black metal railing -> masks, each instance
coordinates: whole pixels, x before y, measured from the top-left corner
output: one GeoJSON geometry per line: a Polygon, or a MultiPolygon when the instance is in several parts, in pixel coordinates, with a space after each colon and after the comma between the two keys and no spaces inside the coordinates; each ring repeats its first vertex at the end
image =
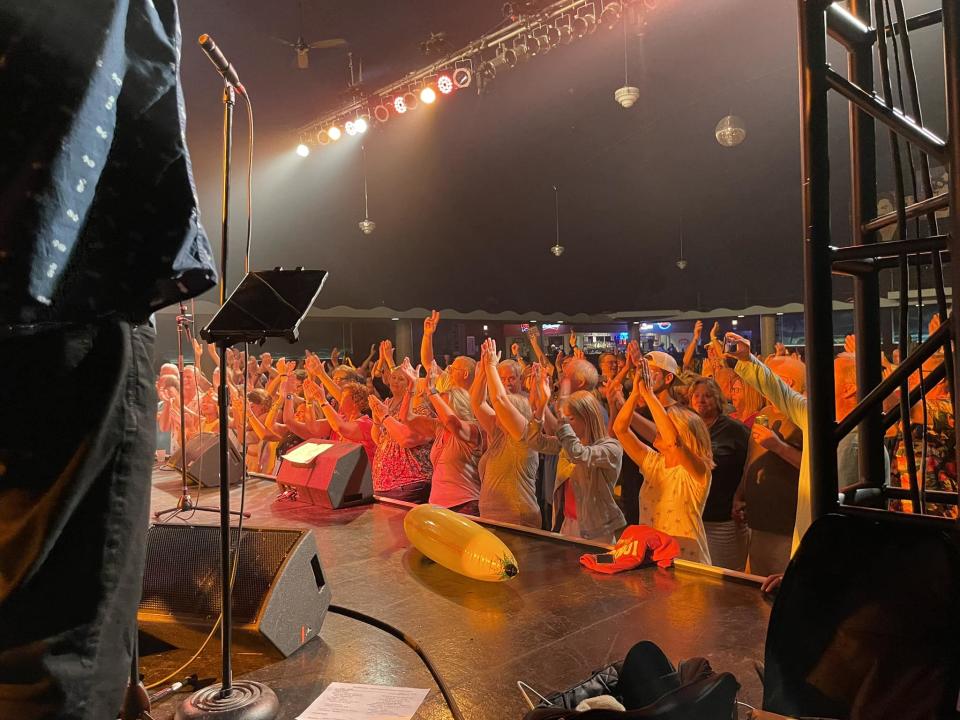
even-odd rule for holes
{"type": "MultiPolygon", "coordinates": [[[[955,0],[945,0],[942,9],[907,18],[902,0],[849,0],[847,7],[824,0],[798,0],[799,26],[804,228],[804,293],[808,379],[808,424],[813,517],[841,509],[838,497],[837,446],[854,429],[859,433],[860,481],[843,494],[845,504],[860,489],[878,490],[882,499],[910,500],[912,513],[923,515],[927,503],[958,505],[958,493],[926,489],[926,467],[917,468],[911,410],[919,404],[923,414],[922,457],[926,457],[927,394],[945,379],[955,419],[958,379],[952,338],[960,337],[960,316],[948,312],[943,264],[950,262],[960,207],[960,10],[955,0]],[[847,275],[853,280],[858,405],[838,423],[835,417],[832,306],[832,275],[847,275]],[[831,216],[828,95],[832,90],[849,101],[851,191],[851,245],[835,248],[831,242],[831,216]],[[940,23],[943,27],[948,140],[944,140],[924,125],[909,32],[940,23]],[[881,357],[880,272],[894,269],[899,287],[899,350],[901,363],[884,378],[881,357]],[[894,175],[895,212],[877,215],[877,124],[887,130],[894,175]],[[910,348],[909,305],[924,304],[922,268],[927,268],[941,325],[923,342],[919,315],[915,347],[910,348]],[[885,471],[884,432],[898,424],[910,487],[891,487],[885,471]],[[847,51],[848,63],[846,78],[827,64],[828,35],[847,51]],[[930,157],[947,166],[948,191],[934,196],[930,172],[930,157]],[[942,234],[935,212],[949,207],[953,230],[942,234]],[[897,226],[897,240],[881,242],[878,230],[897,226]],[[941,350],[944,357],[931,368],[923,368],[941,350]],[[916,298],[911,299],[910,274],[915,273],[916,298]],[[916,200],[907,205],[908,189],[916,200]]],[[[960,264],[950,263],[951,286],[960,288],[960,264]]],[[[960,467],[960,443],[954,441],[955,461],[960,467]]]]}

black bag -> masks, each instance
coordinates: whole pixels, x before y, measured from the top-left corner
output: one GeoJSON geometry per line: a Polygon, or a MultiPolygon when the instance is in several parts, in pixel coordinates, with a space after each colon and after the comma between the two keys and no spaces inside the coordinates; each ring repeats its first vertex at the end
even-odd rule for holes
{"type": "Polygon", "coordinates": [[[633,646],[622,663],[617,663],[594,673],[591,677],[569,690],[548,696],[545,701],[525,715],[525,720],[565,720],[572,717],[581,720],[628,720],[632,719],[681,720],[731,720],[736,717],[736,699],[740,686],[733,674],[714,672],[705,658],[695,658],[682,662],[675,669],[656,643],[642,641],[633,646]],[[605,694],[614,696],[626,707],[626,711],[599,709],[577,712],[574,708],[585,699],[605,694]]]}

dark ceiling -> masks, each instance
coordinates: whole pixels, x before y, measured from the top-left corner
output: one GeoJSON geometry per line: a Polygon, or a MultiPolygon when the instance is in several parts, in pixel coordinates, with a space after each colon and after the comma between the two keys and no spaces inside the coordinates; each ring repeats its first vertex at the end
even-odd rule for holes
{"type": "MultiPolygon", "coordinates": [[[[320,305],[456,308],[460,310],[568,312],[775,305],[800,299],[802,246],[795,1],[786,0],[661,0],[642,38],[629,34],[630,80],[642,90],[638,104],[625,111],[612,98],[623,81],[623,30],[601,31],[499,75],[484,96],[467,89],[377,127],[365,135],[371,216],[378,225],[373,235],[362,235],[363,193],[359,139],[346,137],[301,159],[293,154],[297,128],[336,106],[345,87],[344,50],[312,51],[309,70],[295,69],[293,51],[270,38],[297,36],[297,4],[292,0],[207,0],[180,3],[184,35],[183,74],[188,110],[188,131],[205,225],[215,246],[219,246],[221,107],[219,78],[195,44],[197,34],[209,32],[236,66],[255,103],[256,123],[253,268],[302,265],[331,271],[320,305]],[[730,112],[744,118],[748,136],[741,146],[725,149],[714,139],[714,125],[730,112]],[[558,259],[549,253],[555,235],[553,185],[560,187],[560,237],[567,251],[558,259]],[[676,268],[681,232],[689,265],[683,272],[676,268]]],[[[432,31],[445,31],[458,48],[501,22],[501,0],[446,0],[325,2],[310,0],[303,5],[306,40],[343,36],[364,63],[365,79],[375,88],[425,63],[418,46],[432,31]]],[[[927,124],[943,132],[938,28],[917,33],[915,41],[925,99],[941,102],[928,113],[927,124]]],[[[246,121],[238,111],[231,242],[231,285],[239,280],[243,222],[246,121]]],[[[846,233],[846,107],[834,97],[835,225],[839,237],[846,233]]],[[[914,13],[933,4],[918,0],[907,5],[914,13]]],[[[838,69],[846,67],[840,52],[833,52],[838,69]]]]}

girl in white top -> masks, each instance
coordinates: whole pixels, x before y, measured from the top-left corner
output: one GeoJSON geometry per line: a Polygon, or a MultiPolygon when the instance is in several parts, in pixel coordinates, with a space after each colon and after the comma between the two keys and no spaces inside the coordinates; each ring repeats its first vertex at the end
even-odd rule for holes
{"type": "Polygon", "coordinates": [[[678,405],[665,408],[643,379],[648,376],[645,359],[640,356],[639,349],[630,347],[627,360],[636,366],[632,392],[616,418],[613,428],[625,451],[639,465],[644,477],[639,498],[640,522],[674,537],[680,545],[681,558],[706,564],[711,562],[702,516],[710,486],[713,463],[710,436],[705,424],[695,413],[678,405]],[[631,428],[632,423],[650,423],[634,412],[640,399],[645,402],[654,420],[656,435],[652,448],[644,443],[631,428]]]}

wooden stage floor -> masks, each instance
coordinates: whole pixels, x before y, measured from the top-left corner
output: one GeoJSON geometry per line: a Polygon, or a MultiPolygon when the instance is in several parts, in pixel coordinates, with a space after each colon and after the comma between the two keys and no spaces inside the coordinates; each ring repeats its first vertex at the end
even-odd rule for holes
{"type": "MultiPolygon", "coordinates": [[[[756,584],[715,577],[679,568],[665,570],[646,568],[609,577],[580,568],[578,556],[592,549],[560,539],[494,528],[518,559],[520,575],[507,583],[484,583],[466,579],[432,563],[410,546],[401,527],[405,510],[383,503],[331,512],[307,506],[275,502],[276,485],[268,480],[252,479],[246,490],[247,527],[312,528],[334,602],[384,620],[418,640],[450,687],[466,719],[522,718],[526,708],[515,683],[521,679],[544,694],[565,689],[590,675],[593,670],[622,659],[635,642],[645,639],[657,642],[674,662],[693,656],[706,656],[717,671],[731,671],[742,685],[741,700],[759,708],[762,691],[753,663],[762,660],[770,604],[756,584]]],[[[235,656],[235,678],[242,675],[268,683],[279,695],[283,720],[295,718],[333,681],[430,688],[428,696],[416,717],[420,720],[451,717],[431,677],[414,653],[401,642],[372,627],[338,615],[327,614],[320,636],[286,659],[265,665],[262,657],[235,656]]],[[[171,507],[179,495],[179,473],[157,470],[153,476],[152,510],[171,507]]],[[[142,658],[147,684],[162,677],[193,654],[178,650],[142,658]]],[[[206,651],[180,677],[195,672],[201,676],[219,676],[219,640],[215,637],[206,651]]],[[[152,711],[157,720],[170,719],[185,693],[157,704],[152,711]]],[[[199,512],[188,520],[192,524],[216,524],[218,515],[199,512]]],[[[206,488],[198,501],[215,506],[218,491],[206,488]]],[[[239,508],[240,490],[232,490],[233,509],[239,508]]]]}

